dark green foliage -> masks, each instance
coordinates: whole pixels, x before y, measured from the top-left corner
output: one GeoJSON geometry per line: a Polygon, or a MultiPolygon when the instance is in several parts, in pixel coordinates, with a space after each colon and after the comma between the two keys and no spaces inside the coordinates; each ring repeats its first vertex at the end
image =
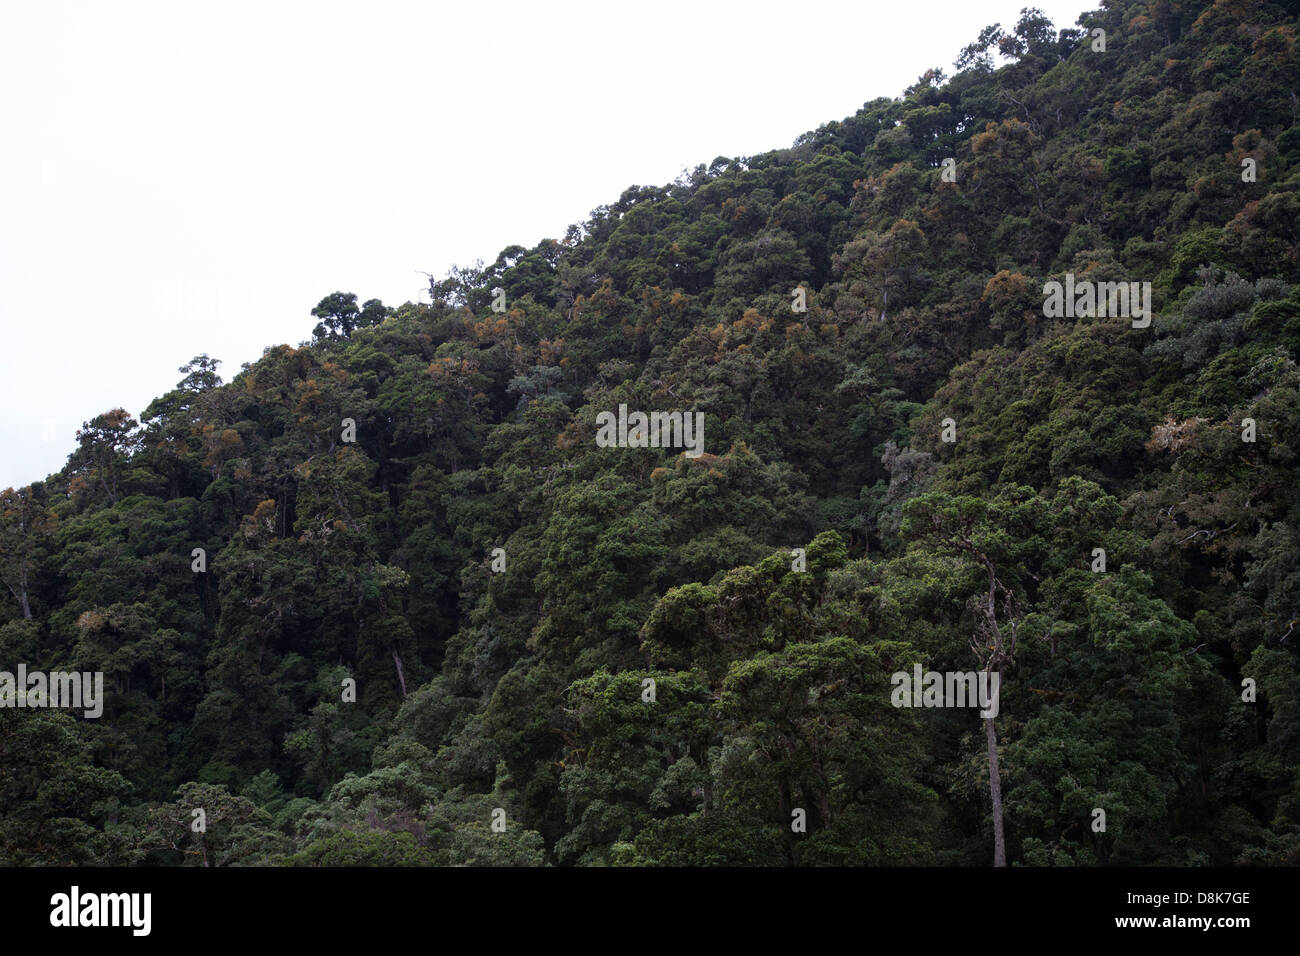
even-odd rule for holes
{"type": "Polygon", "coordinates": [[[1295,864],[1300,847],[1300,369],[1300,129],[1296,123],[1300,22],[1280,6],[1251,0],[1120,0],[1061,31],[1031,8],[1009,30],[993,24],[960,53],[955,77],[929,68],[898,98],[878,98],[768,154],[715,160],[662,187],[634,186],[565,233],[430,280],[430,303],[391,307],[339,291],[320,300],[311,344],[273,346],[224,385],[206,354],[136,420],[118,408],[87,421],[64,470],[0,498],[0,669],[103,671],[103,716],[0,707],[0,863],[199,865],[986,865],[993,842],[988,723],[971,710],[893,707],[892,675],[1001,668],[996,734],[1007,861],[1024,865],[1295,864]],[[1120,317],[1045,318],[1042,286],[1069,273],[1081,281],[1150,281],[1154,316],[1148,329],[1120,317]],[[705,413],[704,449],[598,447],[598,415],[627,408],[705,413]],[[1106,53],[1091,50],[1092,29],[1107,31],[1106,53]]]}

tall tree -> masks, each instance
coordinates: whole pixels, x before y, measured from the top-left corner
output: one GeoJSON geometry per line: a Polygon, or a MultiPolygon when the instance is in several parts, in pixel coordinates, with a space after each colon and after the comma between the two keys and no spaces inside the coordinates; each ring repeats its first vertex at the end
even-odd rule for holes
{"type": "Polygon", "coordinates": [[[38,484],[17,490],[10,488],[0,493],[0,579],[19,603],[24,619],[29,620],[33,618],[29,597],[29,577],[39,560],[57,522],[56,516],[47,506],[43,486],[38,484]]]}

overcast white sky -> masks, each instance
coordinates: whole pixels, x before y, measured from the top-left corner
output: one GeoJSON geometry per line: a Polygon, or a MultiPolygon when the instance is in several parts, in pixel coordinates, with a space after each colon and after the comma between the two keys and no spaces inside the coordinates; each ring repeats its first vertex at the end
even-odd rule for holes
{"type": "MultiPolygon", "coordinates": [[[[0,1],[0,487],[26,484],[62,467],[81,422],[118,405],[136,415],[181,378],[176,368],[201,351],[222,359],[226,381],[270,345],[310,338],[312,306],[339,289],[394,305],[427,299],[424,271],[442,275],[453,265],[493,259],[504,246],[555,237],[633,184],[663,185],[696,164],[788,146],[800,133],[851,114],[868,99],[898,95],[929,66],[945,69],[988,22],[1011,27],[1030,0],[925,0],[921,2],[570,2],[491,3],[83,2],[0,1]]],[[[1097,2],[1037,0],[1060,29],[1097,2]]]]}

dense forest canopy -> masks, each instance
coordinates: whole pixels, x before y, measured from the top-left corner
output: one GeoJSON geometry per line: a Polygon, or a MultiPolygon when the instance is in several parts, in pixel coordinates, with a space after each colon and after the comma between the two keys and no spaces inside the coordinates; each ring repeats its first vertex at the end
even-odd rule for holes
{"type": "Polygon", "coordinates": [[[138,414],[113,408],[87,421],[62,472],[0,497],[0,671],[103,672],[102,716],[49,707],[0,707],[0,864],[260,864],[779,865],[850,864],[1283,864],[1300,853],[1300,255],[1300,13],[1296,5],[1248,0],[1113,0],[1061,30],[1035,10],[981,32],[953,65],[761,156],[713,159],[664,186],[634,186],[564,234],[431,279],[430,302],[392,307],[337,291],[311,310],[311,342],[273,347],[225,382],[207,354],[184,365],[178,385],[138,414]],[[992,673],[1001,679],[998,713],[896,706],[891,674],[992,673]],[[1096,306],[1048,318],[1043,291],[1052,284],[1149,283],[1150,324],[1096,306]],[[702,450],[596,437],[619,408],[702,417],[702,450]]]}

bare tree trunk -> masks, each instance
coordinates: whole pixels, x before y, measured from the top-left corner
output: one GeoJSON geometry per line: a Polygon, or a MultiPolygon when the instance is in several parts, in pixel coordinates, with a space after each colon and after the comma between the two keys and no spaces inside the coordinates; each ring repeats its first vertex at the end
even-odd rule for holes
{"type": "Polygon", "coordinates": [[[1006,867],[1006,857],[1003,818],[1003,809],[997,751],[997,740],[993,717],[985,718],[989,769],[990,775],[990,790],[992,805],[994,836],[994,867],[1006,867]]]}
{"type": "Polygon", "coordinates": [[[20,579],[21,601],[22,608],[25,620],[32,620],[32,614],[30,609],[27,591],[28,576],[26,568],[28,563],[25,556],[21,564],[20,579]]]}
{"type": "Polygon", "coordinates": [[[399,683],[401,694],[404,699],[407,695],[407,691],[401,659],[396,648],[393,648],[392,654],[395,664],[396,672],[399,683]]]}
{"type": "Polygon", "coordinates": [[[25,620],[32,620],[32,616],[25,587],[19,589],[6,582],[7,586],[16,600],[18,600],[23,611],[25,620]]]}
{"type": "MultiPolygon", "coordinates": [[[[994,867],[1006,867],[1006,860],[1002,796],[997,751],[997,738],[993,716],[985,718],[989,779],[994,831],[994,867]]],[[[994,674],[1000,676],[1003,664],[1014,651],[1016,639],[1016,626],[1013,619],[1011,623],[1012,645],[1009,650],[1004,644],[1002,632],[997,622],[996,609],[996,598],[999,585],[992,562],[985,557],[989,583],[985,614],[989,633],[992,639],[991,653],[985,668],[990,685],[994,674]]]]}

